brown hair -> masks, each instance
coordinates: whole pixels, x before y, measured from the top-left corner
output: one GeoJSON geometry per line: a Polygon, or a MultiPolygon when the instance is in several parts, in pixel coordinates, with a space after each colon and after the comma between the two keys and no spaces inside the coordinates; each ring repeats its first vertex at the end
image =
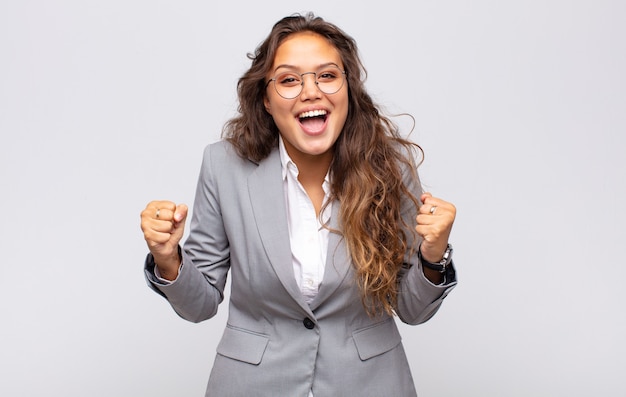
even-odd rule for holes
{"type": "Polygon", "coordinates": [[[266,91],[266,76],[272,65],[277,48],[290,35],[301,32],[313,32],[327,39],[339,52],[345,69],[349,92],[348,115],[342,132],[335,143],[333,159],[330,168],[332,198],[339,200],[341,229],[355,268],[364,306],[371,316],[383,312],[392,314],[397,304],[398,284],[398,273],[404,261],[405,254],[412,249],[406,231],[414,233],[414,228],[404,222],[401,215],[403,201],[408,197],[416,209],[419,201],[407,188],[403,180],[403,166],[411,170],[411,177],[418,183],[414,154],[416,148],[421,153],[419,146],[401,137],[397,128],[389,118],[383,116],[366,91],[364,85],[366,71],[359,57],[356,41],[336,26],[312,14],[288,16],[277,22],[269,35],[249,57],[252,61],[251,68],[238,80],[239,115],[228,121],[224,127],[223,135],[236,149],[241,156],[257,162],[267,157],[278,144],[279,130],[264,106],[266,91]]]}

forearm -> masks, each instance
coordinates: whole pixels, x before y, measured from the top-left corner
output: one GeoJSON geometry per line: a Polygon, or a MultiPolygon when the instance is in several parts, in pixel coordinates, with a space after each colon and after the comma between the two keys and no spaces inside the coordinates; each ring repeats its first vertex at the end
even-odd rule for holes
{"type": "MultiPolygon", "coordinates": [[[[180,268],[180,273],[170,282],[162,282],[156,278],[154,260],[149,255],[146,261],[145,271],[148,285],[167,300],[178,315],[191,322],[199,322],[213,317],[217,312],[218,306],[223,300],[224,281],[218,280],[213,285],[203,273],[198,270],[187,256],[183,254],[182,264],[180,268]]],[[[215,264],[216,270],[229,266],[227,262],[215,264]]],[[[162,274],[158,277],[165,278],[162,274]]]]}
{"type": "Polygon", "coordinates": [[[443,283],[444,279],[443,275],[441,272],[431,269],[424,267],[423,266],[423,271],[424,275],[431,283],[435,285],[439,285],[443,283]]]}
{"type": "Polygon", "coordinates": [[[178,277],[180,268],[182,263],[182,259],[181,250],[179,246],[177,250],[176,250],[170,255],[162,257],[158,257],[153,256],[155,265],[158,270],[158,276],[163,279],[170,281],[174,281],[178,277]]]}
{"type": "Polygon", "coordinates": [[[400,319],[407,324],[416,325],[424,322],[431,318],[436,312],[445,298],[456,284],[456,277],[453,266],[445,273],[438,273],[437,277],[441,278],[439,283],[434,282],[426,276],[426,272],[431,269],[424,269],[418,261],[415,264],[403,271],[399,281],[398,301],[396,311],[400,319]]]}

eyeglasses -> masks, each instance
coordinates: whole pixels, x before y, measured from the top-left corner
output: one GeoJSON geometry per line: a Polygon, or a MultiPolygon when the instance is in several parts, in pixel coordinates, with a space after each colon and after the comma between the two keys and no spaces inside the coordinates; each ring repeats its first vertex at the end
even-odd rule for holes
{"type": "Polygon", "coordinates": [[[273,81],[276,92],[282,97],[286,99],[294,99],[300,95],[304,86],[304,76],[310,74],[314,75],[315,83],[320,91],[326,94],[333,94],[339,91],[343,86],[345,79],[346,72],[333,65],[329,65],[316,72],[306,72],[301,74],[291,71],[281,72],[267,82],[266,87],[273,81]]]}

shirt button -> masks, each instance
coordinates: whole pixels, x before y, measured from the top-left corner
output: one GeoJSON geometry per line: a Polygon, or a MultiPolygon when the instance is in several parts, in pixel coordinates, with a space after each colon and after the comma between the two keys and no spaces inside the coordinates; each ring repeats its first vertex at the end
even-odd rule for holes
{"type": "Polygon", "coordinates": [[[304,323],[305,328],[309,329],[313,329],[315,327],[315,323],[309,318],[308,317],[303,320],[303,325],[304,323]]]}

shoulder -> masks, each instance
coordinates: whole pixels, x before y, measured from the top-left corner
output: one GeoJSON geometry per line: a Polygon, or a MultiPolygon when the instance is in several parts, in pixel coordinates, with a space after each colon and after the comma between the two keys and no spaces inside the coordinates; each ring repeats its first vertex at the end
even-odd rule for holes
{"type": "Polygon", "coordinates": [[[222,140],[209,144],[204,148],[203,157],[203,167],[209,167],[215,171],[226,171],[235,167],[240,167],[250,163],[250,161],[239,156],[237,152],[231,143],[225,140],[222,140]]]}
{"type": "Polygon", "coordinates": [[[229,159],[233,160],[239,157],[236,152],[236,151],[231,143],[225,140],[221,140],[208,144],[204,149],[203,155],[205,159],[210,158],[224,160],[229,159]]]}
{"type": "Polygon", "coordinates": [[[420,146],[412,143],[407,143],[403,144],[395,141],[394,145],[395,145],[394,149],[397,153],[396,162],[400,174],[401,182],[406,190],[405,193],[408,193],[414,199],[418,200],[423,191],[419,174],[418,169],[423,158],[423,153],[420,146]]]}
{"type": "Polygon", "coordinates": [[[423,158],[423,153],[419,145],[409,142],[403,142],[393,141],[391,145],[392,149],[395,153],[396,163],[400,171],[405,184],[411,179],[419,179],[417,170],[423,158]]]}
{"type": "Polygon", "coordinates": [[[258,163],[246,158],[240,156],[235,147],[228,140],[221,140],[216,142],[209,144],[204,148],[203,157],[203,169],[209,169],[212,174],[234,177],[242,173],[248,173],[253,171],[260,165],[266,162],[273,157],[278,156],[278,149],[274,150],[267,158],[258,163]]]}

